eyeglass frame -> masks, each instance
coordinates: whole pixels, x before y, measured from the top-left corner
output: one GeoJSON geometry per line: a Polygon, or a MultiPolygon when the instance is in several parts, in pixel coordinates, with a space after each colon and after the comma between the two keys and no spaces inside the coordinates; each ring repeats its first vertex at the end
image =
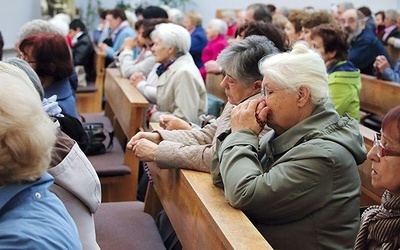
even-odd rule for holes
{"type": "Polygon", "coordinates": [[[261,88],[261,96],[265,96],[263,97],[268,98],[269,94],[267,93],[270,91],[277,91],[290,89],[289,87],[277,88],[268,88],[264,85],[262,85],[261,88]]]}
{"type": "Polygon", "coordinates": [[[379,158],[386,157],[384,156],[389,156],[400,157],[400,152],[398,152],[391,150],[385,148],[384,146],[381,142],[381,133],[376,132],[374,136],[374,141],[373,145],[374,147],[377,146],[377,153],[376,153],[379,158]]]}

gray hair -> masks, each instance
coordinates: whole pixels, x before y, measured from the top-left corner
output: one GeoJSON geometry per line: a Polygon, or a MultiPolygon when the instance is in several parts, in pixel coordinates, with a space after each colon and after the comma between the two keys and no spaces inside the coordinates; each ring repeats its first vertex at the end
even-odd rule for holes
{"type": "Polygon", "coordinates": [[[211,25],[213,30],[218,32],[221,36],[222,33],[222,35],[226,34],[228,28],[227,24],[224,20],[215,18],[216,19],[211,19],[210,22],[211,25]]]}
{"type": "Polygon", "coordinates": [[[299,41],[294,44],[292,51],[267,57],[261,61],[259,67],[260,71],[264,76],[268,77],[271,81],[280,86],[288,89],[288,91],[297,92],[300,86],[305,86],[310,90],[311,96],[311,102],[315,105],[319,103],[322,100],[328,97],[329,90],[328,83],[328,75],[326,71],[325,63],[319,54],[311,49],[309,47],[304,41],[299,41]]]}
{"type": "Polygon", "coordinates": [[[397,11],[393,9],[390,9],[386,11],[385,14],[385,20],[390,20],[396,22],[397,22],[398,15],[397,11]]]}
{"type": "Polygon", "coordinates": [[[255,3],[250,5],[245,9],[248,10],[253,10],[253,17],[255,21],[262,21],[268,23],[269,23],[272,21],[272,17],[271,13],[266,4],[259,3],[255,3]]]}
{"type": "Polygon", "coordinates": [[[62,33],[60,29],[56,26],[47,21],[39,19],[36,19],[31,21],[24,24],[21,28],[18,34],[18,37],[19,41],[20,41],[30,36],[39,34],[48,33],[54,34],[58,34],[62,35],[62,33]]]}
{"type": "Polygon", "coordinates": [[[353,9],[355,8],[353,3],[351,2],[342,2],[342,3],[338,5],[341,6],[342,6],[344,10],[342,11],[345,11],[349,9],[353,9]]]}
{"type": "Polygon", "coordinates": [[[186,29],[179,25],[170,23],[162,23],[157,25],[155,29],[151,34],[151,38],[153,41],[157,37],[160,39],[165,47],[169,47],[175,48],[176,55],[180,55],[188,53],[191,45],[191,40],[190,33],[186,29]]]}
{"type": "Polygon", "coordinates": [[[35,88],[39,95],[41,100],[43,100],[44,96],[44,90],[42,86],[41,82],[38,76],[31,66],[24,60],[21,59],[16,57],[10,57],[12,58],[5,59],[5,61],[4,62],[15,66],[25,72],[33,84],[34,88],[35,88]]]}
{"type": "Polygon", "coordinates": [[[262,58],[269,55],[279,53],[279,50],[275,47],[274,43],[264,36],[253,35],[245,38],[246,39],[231,44],[220,53],[217,59],[218,65],[222,67],[225,71],[229,72],[230,76],[235,79],[246,87],[248,87],[257,80],[262,80],[263,76],[258,69],[257,65],[262,58]]]}
{"type": "Polygon", "coordinates": [[[172,8],[167,11],[169,18],[169,19],[171,22],[182,26],[184,22],[184,14],[181,10],[174,8],[172,8]]]}

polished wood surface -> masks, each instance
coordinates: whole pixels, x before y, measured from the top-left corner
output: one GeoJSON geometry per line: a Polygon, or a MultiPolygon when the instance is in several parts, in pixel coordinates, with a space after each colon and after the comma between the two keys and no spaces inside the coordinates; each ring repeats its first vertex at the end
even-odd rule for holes
{"type": "MultiPolygon", "coordinates": [[[[371,160],[367,159],[364,163],[358,166],[358,170],[360,177],[362,186],[361,189],[361,199],[360,206],[364,206],[377,204],[381,204],[381,197],[384,191],[385,190],[374,188],[371,183],[371,178],[372,164],[371,160]]],[[[374,136],[375,131],[364,126],[359,123],[359,128],[364,138],[364,142],[368,153],[373,146],[374,136]]]]}
{"type": "Polygon", "coordinates": [[[208,73],[206,77],[206,89],[208,93],[212,94],[217,97],[223,100],[224,100],[225,104],[227,102],[227,98],[225,92],[225,91],[220,85],[220,84],[223,79],[223,74],[214,74],[208,73]]]}
{"type": "MultiPolygon", "coordinates": [[[[154,162],[148,163],[152,179],[154,180],[154,185],[149,185],[147,196],[145,203],[145,211],[155,216],[161,208],[160,203],[163,206],[173,226],[184,249],[273,249],[241,210],[233,208],[226,199],[222,189],[213,185],[210,174],[196,171],[180,169],[160,169],[154,162]]],[[[151,127],[159,129],[159,125],[151,123],[151,127]]]]}
{"type": "Polygon", "coordinates": [[[93,92],[89,92],[77,93],[76,94],[77,109],[79,113],[94,113],[101,112],[102,108],[102,101],[104,85],[105,69],[105,60],[106,56],[105,52],[100,51],[100,49],[96,46],[94,46],[95,53],[94,57],[94,61],[96,72],[95,86],[97,90],[93,92]]]}
{"type": "MultiPolygon", "coordinates": [[[[128,79],[121,77],[119,70],[120,69],[114,68],[106,70],[105,85],[105,94],[107,101],[106,111],[107,115],[113,123],[114,132],[119,141],[123,142],[128,140],[142,128],[144,114],[148,106],[148,102],[137,89],[130,84],[128,79]]],[[[110,191],[113,195],[113,201],[122,201],[135,200],[138,180],[138,175],[139,159],[134,156],[133,151],[125,150],[124,164],[128,166],[131,170],[131,175],[120,177],[117,183],[113,183],[114,190],[110,191]]]]}
{"type": "Polygon", "coordinates": [[[378,79],[376,77],[363,74],[361,74],[362,87],[360,93],[360,110],[371,113],[376,114],[383,117],[389,110],[398,105],[400,105],[400,83],[391,82],[378,79]]]}

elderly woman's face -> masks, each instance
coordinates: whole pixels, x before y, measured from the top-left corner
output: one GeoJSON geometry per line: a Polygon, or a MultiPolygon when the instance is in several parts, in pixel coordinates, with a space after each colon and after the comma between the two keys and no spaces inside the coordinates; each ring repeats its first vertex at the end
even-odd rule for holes
{"type": "Polygon", "coordinates": [[[210,21],[205,31],[206,35],[208,40],[212,40],[216,38],[219,34],[219,32],[213,28],[213,21],[210,21]]]}
{"type": "Polygon", "coordinates": [[[271,81],[268,77],[264,76],[262,85],[266,95],[261,98],[266,98],[266,105],[270,108],[269,112],[267,116],[267,125],[273,129],[279,135],[297,124],[300,119],[299,114],[300,114],[299,109],[297,102],[299,95],[297,92],[291,92],[287,89],[282,87],[271,81]]]}
{"type": "MultiPolygon", "coordinates": [[[[379,157],[378,154],[379,146],[375,144],[371,149],[368,154],[368,158],[372,161],[372,165],[371,180],[373,187],[378,188],[387,189],[393,194],[400,194],[400,156],[390,156],[388,155],[379,157]]],[[[399,139],[400,135],[397,126],[392,126],[386,131],[382,132],[380,141],[385,150],[395,152],[400,152],[400,146],[399,139]]]]}
{"type": "Polygon", "coordinates": [[[240,102],[249,97],[259,92],[259,87],[257,88],[255,84],[255,83],[248,87],[247,88],[241,83],[229,75],[229,72],[225,72],[227,73],[221,82],[220,85],[225,91],[225,93],[229,102],[234,105],[238,105],[240,102]]]}
{"type": "Polygon", "coordinates": [[[174,58],[174,56],[172,53],[173,48],[169,48],[165,47],[161,40],[157,37],[154,40],[154,44],[151,49],[151,50],[155,57],[155,61],[163,64],[174,58]]]}

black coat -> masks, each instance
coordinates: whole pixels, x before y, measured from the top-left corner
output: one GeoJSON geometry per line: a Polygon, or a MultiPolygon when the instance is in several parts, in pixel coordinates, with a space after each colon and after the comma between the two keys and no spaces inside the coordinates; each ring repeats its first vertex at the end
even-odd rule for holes
{"type": "Polygon", "coordinates": [[[86,32],[84,32],[77,40],[77,42],[72,46],[73,62],[75,66],[79,65],[83,65],[85,69],[87,82],[92,82],[95,80],[94,59],[94,52],[93,45],[90,39],[90,38],[86,32]]]}

